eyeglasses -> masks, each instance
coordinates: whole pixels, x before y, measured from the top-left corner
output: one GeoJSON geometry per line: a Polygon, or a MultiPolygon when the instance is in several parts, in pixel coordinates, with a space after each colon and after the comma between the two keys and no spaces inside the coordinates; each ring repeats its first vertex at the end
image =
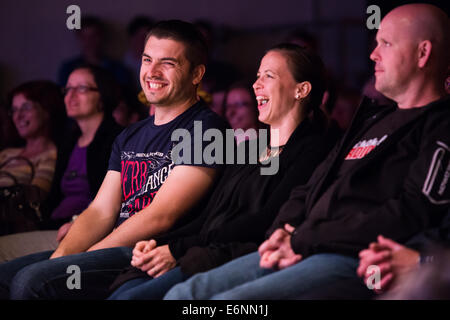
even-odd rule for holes
{"type": "Polygon", "coordinates": [[[20,107],[12,106],[8,112],[9,116],[11,116],[16,113],[21,112],[27,112],[27,113],[33,110],[34,110],[35,107],[33,103],[31,102],[24,102],[20,107]]]}
{"type": "Polygon", "coordinates": [[[64,96],[68,94],[71,90],[75,90],[76,93],[79,93],[83,94],[88,92],[89,91],[99,91],[99,89],[95,87],[88,86],[82,85],[78,85],[80,86],[70,87],[66,87],[62,89],[62,91],[64,96]]]}

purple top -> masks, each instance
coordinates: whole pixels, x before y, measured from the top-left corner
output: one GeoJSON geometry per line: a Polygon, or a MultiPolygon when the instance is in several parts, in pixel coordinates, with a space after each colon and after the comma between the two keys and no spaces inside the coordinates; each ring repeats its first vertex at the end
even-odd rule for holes
{"type": "Polygon", "coordinates": [[[63,195],[63,199],[59,205],[54,210],[52,214],[52,219],[56,220],[59,219],[66,219],[70,218],[74,215],[80,214],[89,204],[91,201],[88,179],[87,178],[87,164],[86,157],[87,147],[82,148],[76,145],[71,154],[68,165],[61,181],[61,190],[63,195]]]}

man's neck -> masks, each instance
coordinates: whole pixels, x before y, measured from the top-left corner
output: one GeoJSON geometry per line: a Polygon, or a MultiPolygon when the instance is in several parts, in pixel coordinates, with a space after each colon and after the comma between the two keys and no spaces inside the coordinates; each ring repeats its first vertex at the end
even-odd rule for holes
{"type": "Polygon", "coordinates": [[[155,112],[154,117],[155,115],[154,125],[162,125],[170,122],[183,113],[199,100],[197,97],[193,97],[190,99],[185,101],[185,102],[174,105],[167,106],[159,105],[155,105],[155,112]]]}
{"type": "Polygon", "coordinates": [[[397,102],[399,108],[404,109],[409,109],[421,107],[425,106],[446,96],[444,87],[443,82],[439,84],[431,81],[427,81],[425,79],[422,81],[418,81],[410,85],[405,93],[396,97],[395,101],[397,102]]]}
{"type": "Polygon", "coordinates": [[[275,147],[285,145],[289,139],[292,134],[298,126],[305,118],[306,116],[303,111],[299,112],[294,109],[289,113],[289,115],[284,118],[284,120],[277,124],[270,125],[270,143],[271,147],[275,147]]]}

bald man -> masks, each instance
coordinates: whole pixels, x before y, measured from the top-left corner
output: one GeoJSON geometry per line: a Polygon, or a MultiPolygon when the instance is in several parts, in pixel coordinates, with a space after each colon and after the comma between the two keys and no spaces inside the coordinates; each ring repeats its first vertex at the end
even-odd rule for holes
{"type": "MultiPolygon", "coordinates": [[[[378,46],[371,55],[371,59],[375,61],[376,89],[388,96],[395,97],[399,107],[404,108],[419,106],[437,100],[446,95],[447,87],[441,83],[447,83],[449,51],[448,17],[438,8],[425,4],[404,5],[389,13],[382,22],[377,37],[378,46]],[[392,72],[383,72],[387,65],[401,64],[411,65],[410,68],[397,69],[392,72]],[[393,50],[383,50],[386,45],[390,48],[391,43],[399,43],[393,50]],[[423,72],[406,73],[418,67],[423,72]],[[397,37],[402,37],[409,40],[398,42],[397,37]],[[406,83],[405,89],[397,84],[406,83]],[[398,29],[396,33],[392,31],[398,29]]],[[[425,262],[430,260],[427,252],[430,248],[430,244],[444,246],[448,245],[448,221],[450,217],[450,212],[446,219],[447,223],[430,229],[407,242],[408,247],[386,238],[381,235],[365,249],[360,252],[360,263],[356,273],[367,282],[372,275],[368,266],[375,265],[380,266],[381,273],[379,293],[393,288],[395,280],[419,266],[421,262],[425,262]]]]}
{"type": "Polygon", "coordinates": [[[438,8],[428,5],[406,5],[395,9],[384,18],[377,35],[377,46],[370,57],[375,63],[375,88],[396,102],[398,106],[385,106],[371,105],[366,99],[360,106],[347,133],[321,166],[317,168],[307,185],[294,188],[289,199],[281,209],[276,220],[267,233],[268,239],[260,246],[259,251],[242,257],[209,272],[196,275],[187,281],[174,287],[166,294],[166,299],[320,299],[331,298],[356,299],[371,298],[378,282],[365,283],[357,276],[358,254],[381,234],[400,243],[439,223],[450,205],[450,189],[448,182],[450,151],[450,114],[449,101],[443,86],[449,60],[448,17],[438,8]]]}

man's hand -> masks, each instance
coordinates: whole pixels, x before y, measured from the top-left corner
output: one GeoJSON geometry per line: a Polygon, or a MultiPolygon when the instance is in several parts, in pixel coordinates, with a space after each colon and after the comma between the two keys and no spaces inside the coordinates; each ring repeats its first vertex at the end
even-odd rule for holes
{"type": "Polygon", "coordinates": [[[156,247],[156,241],[154,240],[147,241],[149,242],[142,241],[138,243],[133,251],[133,257],[131,263],[133,266],[138,268],[144,272],[147,272],[148,275],[154,278],[158,277],[175,267],[176,261],[172,255],[169,249],[168,245],[156,247]]]}
{"type": "Polygon", "coordinates": [[[56,239],[57,242],[61,242],[66,235],[73,224],[73,222],[67,222],[58,229],[58,231],[56,239]]]}
{"type": "MultiPolygon", "coordinates": [[[[174,224],[200,201],[205,196],[212,186],[217,173],[217,169],[202,167],[181,165],[173,168],[170,174],[162,185],[149,205],[136,214],[132,215],[105,237],[89,248],[89,251],[120,246],[134,247],[137,243],[143,239],[149,239],[153,237],[157,234],[163,234],[169,230],[174,224]]],[[[119,207],[116,212],[116,220],[120,207],[120,200],[121,196],[119,193],[119,207]]],[[[119,172],[119,191],[121,191],[120,176],[119,172]]],[[[82,217],[80,216],[77,221],[82,217]]]]}
{"type": "Polygon", "coordinates": [[[393,285],[393,281],[399,277],[405,274],[417,266],[419,259],[419,252],[408,248],[396,242],[386,238],[381,235],[377,237],[378,242],[370,244],[368,249],[362,250],[359,255],[360,259],[360,263],[357,272],[358,276],[363,277],[365,282],[372,275],[367,273],[367,268],[371,265],[376,265],[380,268],[381,276],[380,285],[381,289],[375,292],[380,293],[388,289],[393,285]]]}
{"type": "Polygon", "coordinates": [[[262,243],[258,250],[261,257],[260,262],[260,267],[268,269],[283,269],[288,267],[297,263],[302,259],[301,255],[295,253],[292,249],[290,241],[291,239],[291,234],[295,228],[287,224],[286,224],[284,229],[278,229],[271,235],[269,239],[262,243]]]}
{"type": "Polygon", "coordinates": [[[150,252],[152,249],[156,248],[156,241],[154,240],[151,240],[147,241],[141,241],[136,244],[134,249],[133,250],[133,257],[132,255],[131,265],[137,268],[141,268],[142,266],[148,262],[148,260],[145,255],[145,254],[150,252]]]}

